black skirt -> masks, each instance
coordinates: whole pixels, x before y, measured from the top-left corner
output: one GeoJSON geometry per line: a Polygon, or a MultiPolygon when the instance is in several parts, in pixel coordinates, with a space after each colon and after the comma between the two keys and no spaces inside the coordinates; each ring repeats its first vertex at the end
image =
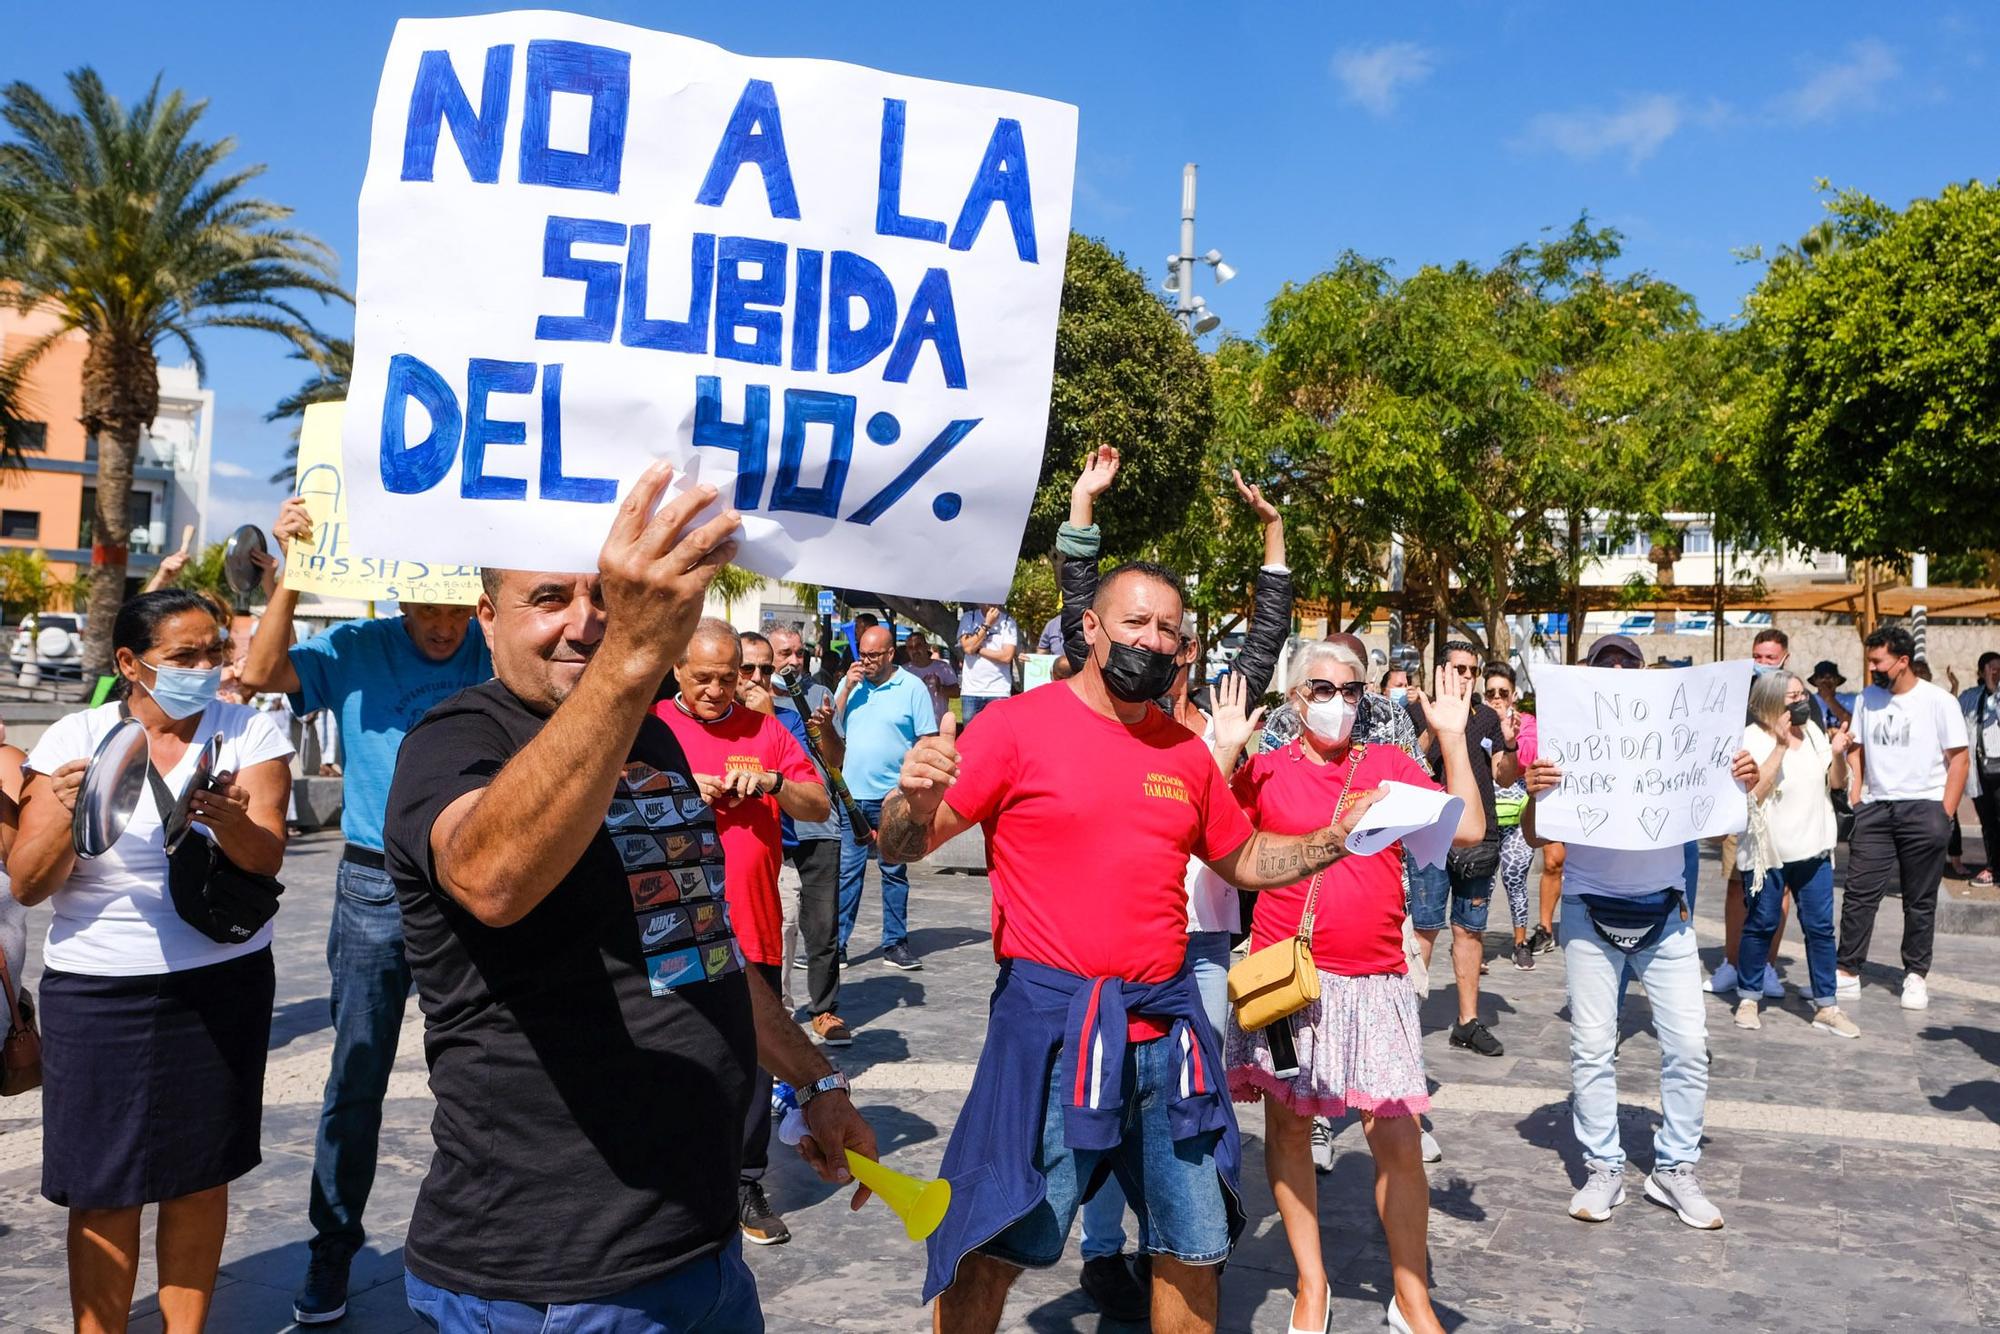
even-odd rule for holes
{"type": "Polygon", "coordinates": [[[275,988],[272,954],[268,948],[226,962],[190,970],[133,977],[88,976],[48,970],[41,979],[39,1008],[43,1038],[43,1194],[58,1206],[89,1209],[121,1208],[186,1196],[237,1179],[259,1164],[263,1088],[275,988]]]}

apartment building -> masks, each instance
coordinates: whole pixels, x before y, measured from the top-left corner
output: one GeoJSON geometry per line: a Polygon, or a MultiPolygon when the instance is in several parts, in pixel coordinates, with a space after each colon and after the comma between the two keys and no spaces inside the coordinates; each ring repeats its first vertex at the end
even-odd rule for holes
{"type": "MultiPolygon", "coordinates": [[[[43,550],[58,578],[69,579],[89,564],[95,524],[97,442],[79,423],[82,373],[88,344],[84,334],[71,331],[42,359],[26,386],[24,413],[30,420],[20,468],[0,471],[0,549],[43,550]]],[[[135,588],[157,564],[161,553],[179,547],[181,529],[192,524],[200,541],[208,540],[202,524],[208,501],[214,393],[201,385],[193,365],[160,368],[160,415],[141,439],[128,511],[129,581],[135,588]]],[[[0,355],[12,356],[57,326],[55,319],[41,310],[23,314],[0,306],[0,355]]]]}

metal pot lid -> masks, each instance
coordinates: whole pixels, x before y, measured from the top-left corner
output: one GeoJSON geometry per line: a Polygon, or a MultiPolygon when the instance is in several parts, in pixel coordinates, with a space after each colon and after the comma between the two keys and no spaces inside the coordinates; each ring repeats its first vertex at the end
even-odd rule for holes
{"type": "Polygon", "coordinates": [[[193,799],[197,793],[210,787],[220,752],[220,735],[211,735],[198,754],[192,776],[163,823],[163,845],[166,852],[171,853],[177,848],[192,828],[191,811],[193,799]]]}
{"type": "Polygon", "coordinates": [[[145,727],[135,719],[124,718],[112,727],[101,740],[88,765],[73,813],[72,842],[79,857],[94,858],[106,852],[122,835],[146,789],[149,748],[145,727]]]}
{"type": "Polygon", "coordinates": [[[233,532],[227,541],[223,558],[223,569],[225,580],[231,589],[239,598],[247,595],[260,586],[260,571],[251,556],[268,552],[269,548],[265,533],[254,524],[245,524],[233,532]]]}

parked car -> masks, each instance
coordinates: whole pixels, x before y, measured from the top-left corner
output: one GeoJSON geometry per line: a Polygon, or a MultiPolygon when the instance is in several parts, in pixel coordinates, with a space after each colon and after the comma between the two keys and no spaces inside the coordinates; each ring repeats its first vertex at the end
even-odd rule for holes
{"type": "Polygon", "coordinates": [[[10,650],[10,657],[17,674],[30,662],[35,663],[44,675],[81,678],[81,653],[86,616],[79,614],[42,613],[24,618],[18,629],[10,650]]]}
{"type": "Polygon", "coordinates": [[[1656,613],[1646,612],[1627,615],[1618,625],[1617,633],[1629,636],[1640,635],[1649,635],[1655,632],[1656,613]]]}
{"type": "Polygon", "coordinates": [[[1712,634],[1714,627],[1714,616],[1709,612],[1678,613],[1673,629],[1675,634],[1712,634]]]}

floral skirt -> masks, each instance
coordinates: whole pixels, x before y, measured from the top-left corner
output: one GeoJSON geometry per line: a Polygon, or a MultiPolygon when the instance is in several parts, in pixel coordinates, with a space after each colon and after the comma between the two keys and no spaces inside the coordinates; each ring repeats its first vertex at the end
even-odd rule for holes
{"type": "Polygon", "coordinates": [[[1234,1100],[1251,1103],[1268,1093],[1300,1116],[1342,1117],[1349,1109],[1383,1117],[1413,1116],[1429,1112],[1430,1104],[1422,1059],[1417,997],[1405,974],[1342,976],[1320,971],[1321,997],[1290,1018],[1300,1073],[1287,1079],[1276,1075],[1264,1032],[1244,1032],[1231,1012],[1226,1039],[1227,1079],[1234,1100]]]}

